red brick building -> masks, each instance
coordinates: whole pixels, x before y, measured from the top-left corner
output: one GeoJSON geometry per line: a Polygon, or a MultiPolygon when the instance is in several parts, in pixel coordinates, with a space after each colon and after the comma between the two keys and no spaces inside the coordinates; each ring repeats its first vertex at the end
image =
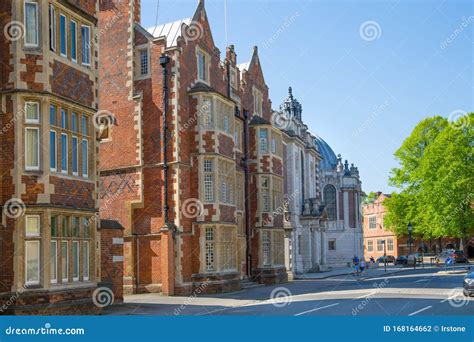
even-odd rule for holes
{"type": "Polygon", "coordinates": [[[461,249],[460,239],[446,237],[442,238],[435,238],[428,240],[422,240],[414,236],[410,246],[408,236],[401,236],[397,237],[394,233],[384,227],[384,218],[386,211],[383,202],[390,195],[377,192],[377,198],[372,202],[362,204],[363,216],[364,255],[367,259],[372,256],[376,259],[384,255],[384,247],[383,240],[386,244],[386,254],[395,257],[408,255],[414,253],[424,251],[424,253],[433,253],[435,254],[447,249],[461,249]]]}
{"type": "Polygon", "coordinates": [[[203,292],[218,292],[240,289],[241,280],[248,277],[261,282],[272,283],[286,280],[283,254],[283,217],[272,213],[282,205],[283,194],[281,133],[271,125],[271,106],[256,47],[251,61],[238,68],[234,47],[228,47],[223,61],[214,43],[204,6],[204,1],[200,1],[193,17],[145,30],[140,24],[140,0],[113,1],[100,2],[101,53],[100,62],[100,107],[108,117],[108,127],[104,130],[100,147],[101,200],[101,217],[118,221],[125,229],[125,291],[129,293],[146,292],[161,292],[168,295],[190,293],[198,287],[203,292]]]}
{"type": "Polygon", "coordinates": [[[72,310],[83,313],[97,311],[91,298],[101,278],[100,269],[100,235],[95,218],[98,208],[96,131],[92,122],[98,107],[97,86],[97,50],[93,43],[98,17],[96,1],[74,0],[57,1],[21,0],[8,0],[0,2],[0,92],[0,147],[0,203],[2,207],[0,238],[0,312],[5,313],[59,313],[72,310]]]}

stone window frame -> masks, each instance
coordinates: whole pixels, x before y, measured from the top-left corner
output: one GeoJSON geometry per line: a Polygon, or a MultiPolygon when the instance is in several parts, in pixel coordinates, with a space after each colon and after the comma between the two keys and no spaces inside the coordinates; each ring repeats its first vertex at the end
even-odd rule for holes
{"type": "Polygon", "coordinates": [[[265,229],[260,231],[260,244],[261,258],[260,263],[262,267],[271,267],[272,265],[272,237],[271,230],[267,229],[265,229]]]}
{"type": "Polygon", "coordinates": [[[60,12],[59,15],[59,55],[64,58],[68,59],[68,27],[67,22],[68,24],[68,18],[64,12],[60,12]],[[64,43],[65,53],[63,53],[62,48],[63,48],[62,41],[61,19],[61,18],[64,18],[64,43]]]}
{"type": "Polygon", "coordinates": [[[322,192],[323,196],[323,200],[326,205],[326,209],[329,221],[330,220],[337,220],[338,206],[338,195],[336,186],[332,184],[326,184],[324,187],[322,192]],[[327,197],[328,193],[326,193],[326,189],[330,189],[335,190],[331,193],[334,194],[334,198],[330,200],[332,200],[331,204],[334,208],[330,208],[327,197]],[[331,213],[328,209],[334,210],[333,211],[333,215],[331,215],[331,213]]]}
{"type": "Polygon", "coordinates": [[[210,54],[208,53],[200,47],[196,45],[196,73],[197,73],[196,77],[198,82],[201,82],[209,86],[210,86],[210,54]],[[202,76],[200,71],[201,67],[201,63],[200,59],[201,55],[204,59],[204,77],[200,77],[202,76]]]}
{"type": "Polygon", "coordinates": [[[41,255],[42,251],[41,240],[41,215],[35,215],[31,214],[25,216],[25,239],[24,244],[25,248],[24,261],[24,275],[25,283],[26,287],[33,286],[40,286],[42,278],[41,275],[41,255]],[[36,262],[37,272],[36,276],[38,280],[32,281],[27,281],[29,275],[28,258],[28,251],[31,244],[37,245],[36,250],[37,248],[36,262]],[[32,235],[28,235],[27,232],[28,218],[36,217],[38,220],[38,234],[32,235]]]}
{"type": "Polygon", "coordinates": [[[135,79],[137,80],[141,80],[146,79],[151,77],[151,51],[150,46],[147,42],[146,44],[142,44],[135,47],[135,79]],[[142,52],[146,52],[147,56],[145,57],[147,58],[146,63],[146,73],[143,73],[143,67],[142,52]]]}
{"type": "Polygon", "coordinates": [[[217,157],[217,167],[218,191],[219,193],[218,200],[220,204],[229,205],[235,205],[235,162],[228,160],[225,158],[221,158],[217,157]]]}
{"type": "MultiPolygon", "coordinates": [[[[96,236],[92,228],[92,216],[73,212],[67,213],[52,211],[50,215],[50,228],[49,241],[44,242],[50,244],[54,242],[56,245],[56,281],[50,280],[50,285],[58,287],[84,284],[91,281],[91,266],[94,267],[91,261],[94,257],[91,246],[92,246],[96,236]],[[67,277],[64,277],[63,266],[63,247],[65,243],[67,247],[66,268],[67,277]],[[75,243],[78,247],[78,252],[76,261],[78,273],[76,277],[74,275],[74,268],[75,260],[73,260],[74,255],[73,250],[75,243]],[[89,254],[87,260],[87,276],[84,276],[86,267],[84,256],[84,242],[88,246],[87,250],[89,254]],[[56,235],[52,231],[52,220],[55,216],[56,226],[56,235]],[[67,229],[65,232],[64,225],[65,221],[67,224],[67,229]],[[77,226],[74,225],[74,219],[77,219],[77,226]],[[74,227],[77,227],[77,234],[74,233],[74,227]]],[[[51,268],[50,271],[50,279],[51,277],[51,268]]]]}
{"type": "Polygon", "coordinates": [[[78,63],[78,28],[79,26],[77,21],[70,17],[69,22],[69,27],[70,35],[69,33],[70,39],[70,47],[71,61],[75,63],[78,63]],[[73,23],[75,27],[74,48],[75,58],[73,58],[73,42],[72,27],[73,23]]]}
{"type": "Polygon", "coordinates": [[[261,127],[258,131],[259,151],[260,154],[268,154],[269,152],[269,146],[268,142],[269,138],[269,129],[266,127],[262,128],[261,127]],[[266,132],[266,137],[263,137],[263,133],[266,132]]]}
{"type": "Polygon", "coordinates": [[[199,115],[203,117],[200,121],[200,125],[205,129],[214,129],[214,121],[215,123],[213,109],[214,108],[213,99],[211,96],[205,96],[200,98],[199,111],[199,115]],[[208,103],[208,107],[206,104],[204,103],[208,103]]]}
{"type": "Polygon", "coordinates": [[[331,251],[335,251],[337,249],[336,240],[337,239],[328,239],[328,250],[331,251]]]}
{"type": "Polygon", "coordinates": [[[235,193],[235,202],[237,210],[242,212],[245,211],[245,192],[244,188],[245,182],[245,176],[244,172],[238,172],[237,170],[236,174],[235,193]]]}
{"type": "Polygon", "coordinates": [[[205,157],[202,162],[203,167],[202,169],[203,185],[202,187],[203,201],[207,203],[211,202],[215,202],[216,197],[215,194],[215,171],[216,167],[214,158],[205,157]]]}
{"type": "Polygon", "coordinates": [[[41,18],[40,13],[40,5],[37,1],[29,0],[25,0],[23,6],[23,20],[25,33],[24,36],[24,46],[27,48],[39,48],[40,46],[40,38],[41,26],[40,22],[41,18]],[[26,8],[28,4],[30,5],[34,5],[35,7],[35,13],[36,17],[35,21],[36,27],[36,38],[35,36],[36,43],[28,43],[27,40],[28,35],[27,30],[27,13],[26,8]]]}
{"type": "Polygon", "coordinates": [[[92,26],[87,24],[81,23],[80,28],[81,26],[81,62],[83,66],[90,67],[92,63],[93,50],[92,37],[92,26]],[[84,39],[83,34],[84,34],[83,30],[87,28],[88,36],[88,44],[83,43],[84,39]],[[87,55],[85,55],[85,49],[82,47],[86,45],[87,49],[87,55]],[[88,56],[85,59],[84,56],[88,56]]]}
{"type": "Polygon", "coordinates": [[[53,4],[49,4],[49,47],[51,51],[56,52],[57,52],[57,15],[55,6],[53,4]]]}
{"type": "Polygon", "coordinates": [[[57,139],[57,167],[56,171],[50,170],[56,175],[70,176],[76,179],[88,179],[91,174],[91,144],[94,138],[92,134],[90,117],[93,117],[93,112],[80,108],[82,107],[64,103],[55,99],[48,102],[49,109],[52,106],[56,108],[56,117],[55,124],[49,123],[50,127],[50,131],[55,131],[57,139]],[[62,136],[66,136],[66,143],[67,151],[66,155],[67,163],[67,170],[62,170],[62,136]],[[72,145],[73,138],[77,138],[77,173],[73,171],[72,145]],[[88,162],[87,175],[83,171],[83,141],[87,141],[87,164],[88,162]],[[73,130],[73,113],[76,113],[76,125],[75,130],[73,130]],[[83,126],[84,123],[83,118],[85,118],[86,130],[83,126]],[[65,114],[65,122],[63,122],[63,111],[65,114]]]}
{"type": "Polygon", "coordinates": [[[285,265],[284,232],[283,230],[272,230],[272,245],[273,249],[272,258],[272,266],[283,266],[285,265]]]}
{"type": "Polygon", "coordinates": [[[24,125],[24,159],[23,157],[24,165],[24,170],[28,172],[37,172],[41,170],[42,157],[41,153],[42,149],[42,133],[41,124],[43,115],[42,114],[42,104],[40,99],[32,98],[26,98],[24,101],[24,118],[25,116],[24,125]],[[37,165],[28,165],[28,140],[27,142],[28,136],[27,132],[31,130],[37,131],[36,141],[36,145],[37,165]],[[35,104],[37,111],[37,115],[38,119],[33,120],[27,119],[28,105],[35,104]]]}
{"type": "Polygon", "coordinates": [[[234,107],[217,96],[215,96],[214,99],[213,113],[213,117],[216,119],[217,127],[221,132],[234,139],[235,135],[234,107]]]}
{"type": "Polygon", "coordinates": [[[283,197],[284,185],[283,179],[274,176],[273,178],[272,176],[272,191],[273,197],[272,195],[273,204],[272,202],[273,207],[273,209],[272,207],[274,213],[279,213],[277,212],[283,213],[284,208],[283,207],[283,197]]]}
{"type": "Polygon", "coordinates": [[[259,188],[261,192],[260,201],[260,209],[261,213],[268,213],[272,212],[272,205],[270,195],[272,187],[271,184],[271,176],[269,175],[263,175],[259,177],[259,188]]]}
{"type": "Polygon", "coordinates": [[[231,224],[206,224],[201,226],[201,236],[202,242],[201,246],[202,250],[201,267],[201,273],[231,273],[238,272],[238,260],[237,241],[238,229],[237,225],[231,224]]]}

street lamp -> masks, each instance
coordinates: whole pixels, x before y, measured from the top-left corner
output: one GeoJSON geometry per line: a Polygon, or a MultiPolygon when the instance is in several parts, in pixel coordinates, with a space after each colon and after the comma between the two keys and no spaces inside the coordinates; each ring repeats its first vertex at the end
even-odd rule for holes
{"type": "Polygon", "coordinates": [[[384,247],[384,262],[385,274],[387,271],[387,262],[386,247],[386,240],[383,240],[381,241],[384,247]]]}
{"type": "Polygon", "coordinates": [[[413,227],[411,223],[409,221],[408,225],[408,229],[409,241],[408,239],[409,247],[409,254],[412,254],[412,233],[413,227]]]}

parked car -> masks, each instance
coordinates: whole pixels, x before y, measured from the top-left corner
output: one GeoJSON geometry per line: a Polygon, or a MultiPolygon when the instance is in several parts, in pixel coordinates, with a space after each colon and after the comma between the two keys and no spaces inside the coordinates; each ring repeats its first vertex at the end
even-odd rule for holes
{"type": "Polygon", "coordinates": [[[463,251],[462,251],[459,250],[454,252],[454,258],[456,263],[469,263],[469,262],[465,255],[463,251]]]}
{"type": "MultiPolygon", "coordinates": [[[[386,262],[389,263],[395,263],[395,257],[391,255],[387,255],[386,258],[386,262]]],[[[382,256],[377,259],[378,264],[379,263],[385,263],[385,256],[382,256]]]]}
{"type": "Polygon", "coordinates": [[[464,277],[463,284],[463,292],[465,296],[470,296],[474,294],[474,272],[469,271],[471,272],[464,277]]]}
{"type": "Polygon", "coordinates": [[[408,261],[408,256],[399,256],[395,261],[395,265],[407,265],[408,261]]]}

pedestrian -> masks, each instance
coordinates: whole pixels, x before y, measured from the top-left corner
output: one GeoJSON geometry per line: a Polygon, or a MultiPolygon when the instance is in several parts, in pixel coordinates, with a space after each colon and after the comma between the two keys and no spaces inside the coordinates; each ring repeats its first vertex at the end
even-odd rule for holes
{"type": "Polygon", "coordinates": [[[359,272],[359,259],[355,254],[353,260],[354,273],[356,276],[359,272]]]}
{"type": "Polygon", "coordinates": [[[360,262],[360,266],[359,266],[361,274],[362,273],[363,273],[366,266],[366,263],[364,258],[362,258],[360,262]]]}

